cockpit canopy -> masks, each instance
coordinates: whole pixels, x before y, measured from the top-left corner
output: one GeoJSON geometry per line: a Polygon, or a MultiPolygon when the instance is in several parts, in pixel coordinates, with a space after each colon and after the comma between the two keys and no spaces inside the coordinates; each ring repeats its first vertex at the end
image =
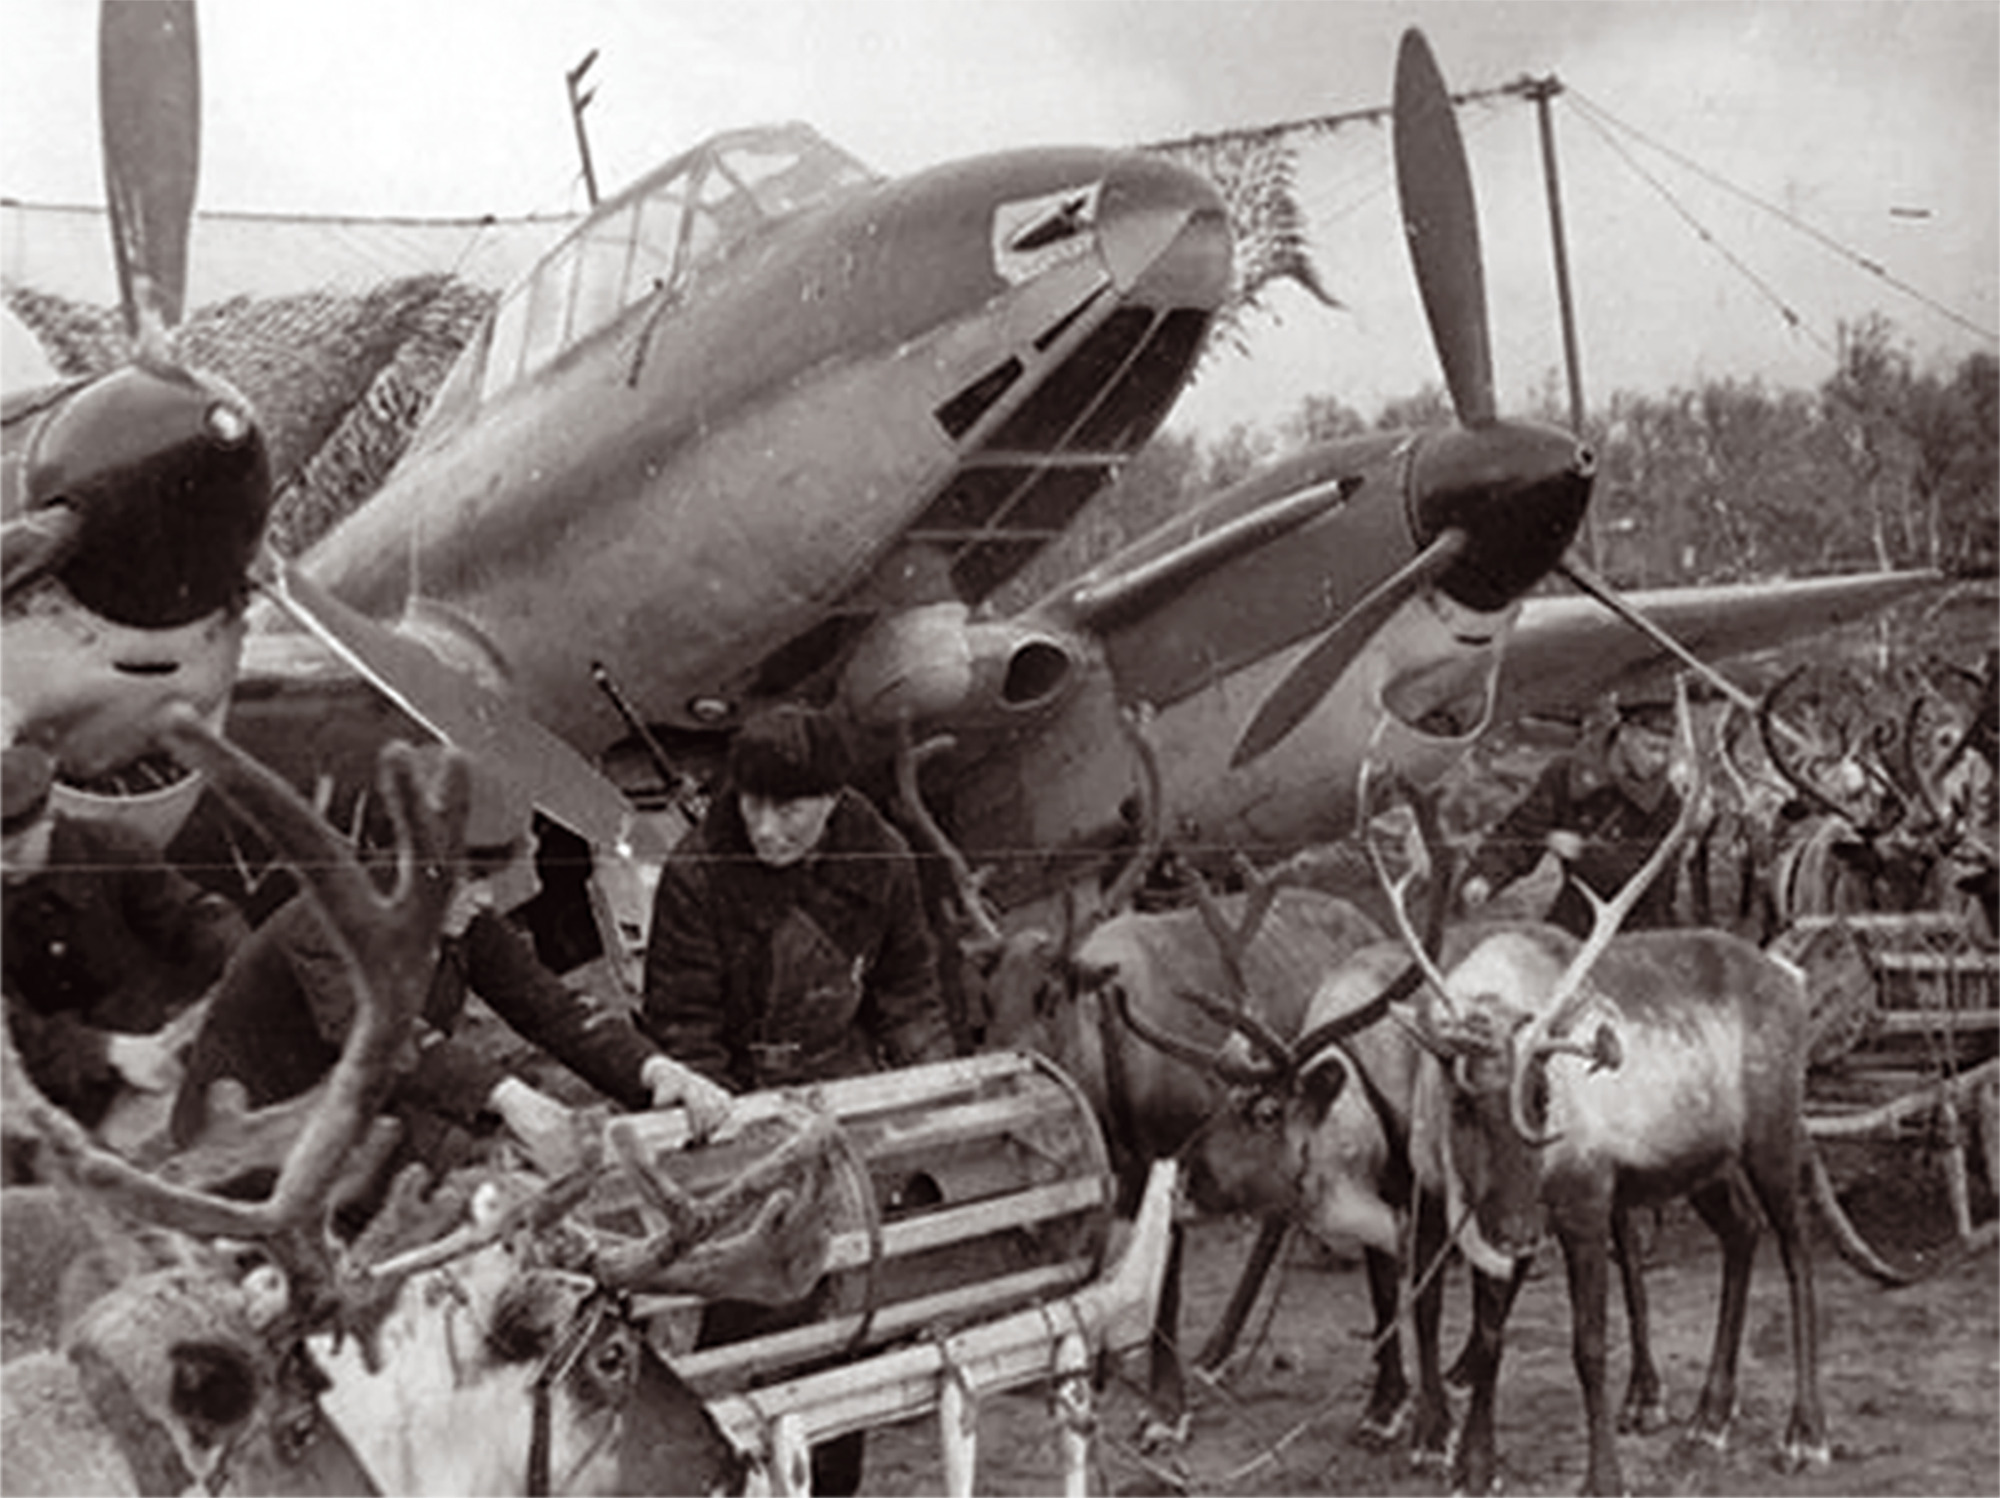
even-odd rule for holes
{"type": "Polygon", "coordinates": [[[771,222],[880,180],[877,175],[800,123],[731,131],[707,140],[597,209],[503,298],[493,318],[477,386],[481,401],[491,398],[614,320],[624,309],[658,294],[677,300],[706,268],[728,259],[747,236],[771,222]]]}

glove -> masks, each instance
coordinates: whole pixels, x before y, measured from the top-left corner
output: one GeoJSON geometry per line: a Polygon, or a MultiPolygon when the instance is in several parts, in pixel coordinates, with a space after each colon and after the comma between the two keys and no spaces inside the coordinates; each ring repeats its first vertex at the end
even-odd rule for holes
{"type": "Polygon", "coordinates": [[[152,1093],[171,1092],[179,1088],[183,1067],[178,1052],[167,1038],[154,1034],[112,1033],[106,1042],[106,1059],[127,1085],[141,1091],[152,1093]]]}
{"type": "Polygon", "coordinates": [[[585,1152],[570,1108],[511,1075],[495,1085],[487,1103],[524,1148],[535,1168],[551,1178],[561,1177],[582,1164],[585,1152]]]}
{"type": "Polygon", "coordinates": [[[708,1140],[725,1124],[733,1107],[733,1097],[728,1091],[695,1071],[662,1054],[649,1058],[642,1068],[641,1077],[650,1093],[653,1108],[663,1108],[678,1105],[685,1109],[692,1142],[708,1140]]]}

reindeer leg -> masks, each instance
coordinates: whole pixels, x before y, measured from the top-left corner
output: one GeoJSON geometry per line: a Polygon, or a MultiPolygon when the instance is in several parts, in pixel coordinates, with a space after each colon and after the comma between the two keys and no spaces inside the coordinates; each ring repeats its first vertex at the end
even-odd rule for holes
{"type": "Polygon", "coordinates": [[[1620,1494],[1626,1491],[1617,1454],[1614,1425],[1606,1397],[1606,1349],[1605,1327],[1608,1285],[1609,1203],[1602,1211],[1569,1213],[1556,1227],[1564,1253],[1572,1316],[1572,1358],[1584,1401],[1588,1436],[1587,1470],[1583,1491],[1590,1494],[1620,1494]]]}
{"type": "Polygon", "coordinates": [[[1736,1404],[1735,1379],[1747,1309],[1749,1287],[1759,1229],[1756,1214],[1739,1178],[1733,1173],[1690,1194],[1689,1201],[1719,1239],[1723,1256],[1723,1283],[1710,1362],[1689,1435],[1718,1449],[1725,1447],[1736,1404]]]}
{"type": "Polygon", "coordinates": [[[1454,1461],[1454,1486],[1457,1491],[1478,1495],[1496,1490],[1498,1480],[1494,1411],[1505,1324],[1513,1303],[1527,1275],[1530,1259],[1521,1259],[1511,1276],[1503,1280],[1477,1272],[1473,1274],[1473,1323],[1461,1361],[1465,1363],[1470,1394],[1454,1461]]]}
{"type": "Polygon", "coordinates": [[[1629,1208],[1617,1207],[1612,1216],[1612,1247],[1618,1260],[1626,1310],[1631,1356],[1630,1377],[1617,1425],[1621,1433],[1652,1433],[1664,1427],[1666,1419],[1661,1383],[1651,1346],[1648,1307],[1644,1278],[1643,1257],[1629,1208]]]}
{"type": "Polygon", "coordinates": [[[1432,1271],[1436,1260],[1448,1248],[1443,1199],[1427,1192],[1418,1195],[1411,1252],[1413,1273],[1421,1277],[1412,1307],[1418,1387],[1412,1430],[1411,1464],[1421,1467],[1443,1467],[1450,1464],[1451,1410],[1440,1369],[1439,1332],[1445,1274],[1432,1271]]]}
{"type": "Polygon", "coordinates": [[[1395,1256],[1370,1247],[1364,1254],[1374,1322],[1372,1338],[1376,1342],[1374,1383],[1363,1416],[1352,1436],[1353,1443],[1371,1449],[1382,1449],[1394,1443],[1410,1420],[1410,1390],[1404,1367],[1399,1338],[1394,1334],[1398,1316],[1400,1266],[1395,1256]]]}
{"type": "Polygon", "coordinates": [[[1810,1251],[1798,1187],[1798,1152],[1796,1148],[1776,1151],[1781,1160],[1775,1165],[1753,1151],[1745,1160],[1752,1188],[1776,1237],[1789,1286],[1796,1398],[1781,1451],[1786,1471],[1830,1464],[1831,1453],[1818,1386],[1816,1305],[1810,1251]]]}
{"type": "Polygon", "coordinates": [[[1211,1372],[1221,1366],[1230,1356],[1266,1279],[1290,1232],[1290,1219],[1281,1214],[1263,1218],[1255,1241],[1221,1320],[1198,1355],[1196,1364],[1203,1372],[1211,1372]]]}

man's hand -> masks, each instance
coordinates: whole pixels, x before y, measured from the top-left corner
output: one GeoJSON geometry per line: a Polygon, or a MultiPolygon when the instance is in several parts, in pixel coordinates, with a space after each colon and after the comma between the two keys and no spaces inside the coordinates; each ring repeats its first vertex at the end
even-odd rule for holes
{"type": "Polygon", "coordinates": [[[1573,862],[1580,857],[1584,849],[1584,840],[1580,834],[1566,829],[1556,829],[1549,832],[1545,839],[1546,848],[1564,862],[1573,862]]]}
{"type": "Polygon", "coordinates": [[[655,1055],[643,1065],[641,1076],[651,1095],[652,1107],[660,1108],[678,1105],[685,1109],[692,1141],[700,1142],[712,1137],[726,1122],[733,1107],[733,1097],[729,1092],[692,1069],[664,1055],[655,1055]]]}
{"type": "Polygon", "coordinates": [[[581,1165],[585,1156],[571,1109],[515,1077],[502,1078],[489,1096],[488,1105],[499,1116],[526,1151],[535,1168],[551,1178],[563,1176],[581,1165]]]}
{"type": "Polygon", "coordinates": [[[149,1093],[164,1093],[179,1088],[183,1071],[178,1049],[165,1034],[141,1034],[111,1033],[106,1043],[106,1059],[129,1087],[149,1093]]]}

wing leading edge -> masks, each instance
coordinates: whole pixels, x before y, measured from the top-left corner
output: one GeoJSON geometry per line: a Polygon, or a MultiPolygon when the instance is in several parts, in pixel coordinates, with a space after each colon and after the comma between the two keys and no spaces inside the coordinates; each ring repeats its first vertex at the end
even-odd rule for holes
{"type": "MultiPolygon", "coordinates": [[[[1946,580],[1932,572],[1885,572],[1766,583],[1669,589],[1625,595],[1632,605],[1706,661],[1727,660],[1805,640],[1874,615],[1891,606],[1937,591],[1946,580]]],[[[1496,709],[1501,720],[1570,708],[1612,690],[1628,695],[1664,686],[1674,664],[1665,652],[1586,595],[1527,599],[1507,647],[1496,709]]]]}

